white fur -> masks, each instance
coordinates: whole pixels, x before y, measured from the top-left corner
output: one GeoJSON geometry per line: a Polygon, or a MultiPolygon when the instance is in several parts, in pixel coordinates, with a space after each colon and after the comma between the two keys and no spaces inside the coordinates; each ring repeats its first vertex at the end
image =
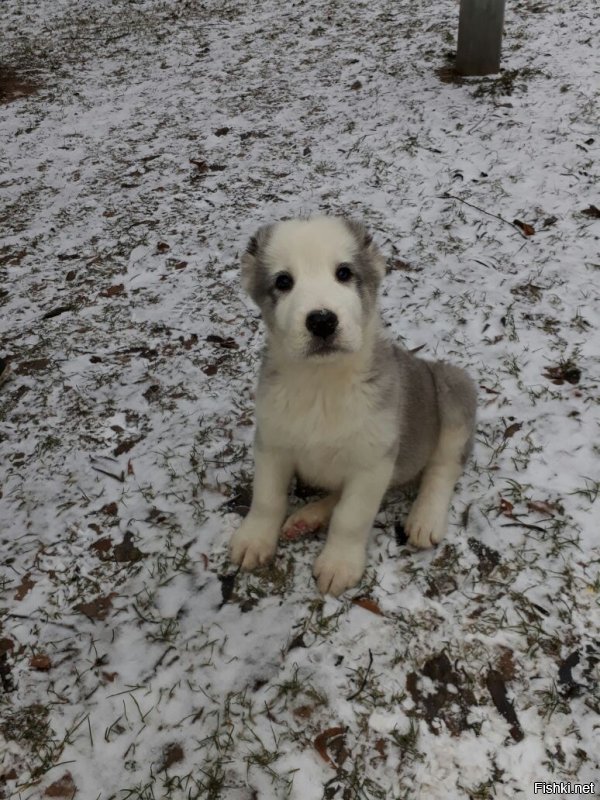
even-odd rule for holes
{"type": "Polygon", "coordinates": [[[305,221],[292,220],[278,226],[274,231],[265,255],[265,261],[273,272],[286,271],[291,274],[295,282],[294,292],[279,299],[275,313],[275,320],[278,336],[276,340],[283,352],[294,361],[304,359],[312,338],[305,325],[306,316],[311,311],[326,308],[336,314],[339,320],[337,346],[348,352],[357,352],[363,344],[364,321],[360,300],[351,286],[341,283],[335,279],[334,270],[336,265],[343,262],[351,262],[356,250],[356,242],[351,233],[339,220],[327,217],[317,217],[309,227],[305,221]]]}

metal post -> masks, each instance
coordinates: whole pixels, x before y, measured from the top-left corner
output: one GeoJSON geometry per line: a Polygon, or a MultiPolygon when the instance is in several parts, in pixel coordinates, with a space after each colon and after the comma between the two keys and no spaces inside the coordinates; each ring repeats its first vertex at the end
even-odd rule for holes
{"type": "Polygon", "coordinates": [[[504,16],[505,0],[461,0],[460,9],[456,69],[459,74],[466,75],[485,75],[499,72],[504,16]]]}

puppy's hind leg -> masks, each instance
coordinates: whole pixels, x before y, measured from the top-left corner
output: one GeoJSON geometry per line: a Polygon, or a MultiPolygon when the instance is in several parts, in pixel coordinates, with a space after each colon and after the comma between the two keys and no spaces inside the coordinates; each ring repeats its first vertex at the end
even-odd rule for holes
{"type": "Polygon", "coordinates": [[[340,492],[335,492],[314,502],[308,504],[291,514],[282,527],[282,537],[290,540],[299,538],[307,534],[314,533],[320,529],[326,527],[329,522],[334,508],[338,501],[340,496],[340,492]]]}
{"type": "Polygon", "coordinates": [[[438,444],[422,475],[419,491],[406,522],[406,532],[412,545],[422,548],[428,548],[441,541],[447,531],[447,520],[449,507],[455,485],[462,471],[462,454],[469,437],[464,428],[442,431],[438,444]]]}
{"type": "Polygon", "coordinates": [[[428,548],[441,541],[446,532],[448,512],[455,485],[461,473],[472,446],[476,404],[476,390],[468,375],[462,370],[445,364],[437,363],[432,366],[436,387],[441,426],[439,438],[433,453],[423,472],[417,498],[409,514],[406,524],[406,530],[410,543],[421,548],[428,548]]]}

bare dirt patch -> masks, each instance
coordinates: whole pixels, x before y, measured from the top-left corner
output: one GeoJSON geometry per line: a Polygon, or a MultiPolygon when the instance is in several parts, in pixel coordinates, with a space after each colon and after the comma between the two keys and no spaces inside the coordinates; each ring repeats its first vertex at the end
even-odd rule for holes
{"type": "Polygon", "coordinates": [[[20,75],[12,69],[4,67],[0,65],[0,104],[11,102],[20,98],[29,96],[37,92],[40,85],[20,75]]]}

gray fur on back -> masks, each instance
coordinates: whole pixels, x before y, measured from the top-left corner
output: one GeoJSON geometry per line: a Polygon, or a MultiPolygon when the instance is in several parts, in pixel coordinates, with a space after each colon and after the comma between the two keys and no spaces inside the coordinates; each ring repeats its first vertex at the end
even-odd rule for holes
{"type": "Polygon", "coordinates": [[[476,409],[476,389],[468,374],[462,369],[444,362],[421,359],[381,336],[376,343],[371,373],[366,379],[378,385],[381,407],[396,407],[398,415],[397,439],[390,443],[390,452],[395,455],[396,463],[393,482],[398,485],[406,484],[417,478],[429,460],[443,429],[463,429],[468,435],[468,441],[463,454],[463,464],[471,453],[476,409]]]}

